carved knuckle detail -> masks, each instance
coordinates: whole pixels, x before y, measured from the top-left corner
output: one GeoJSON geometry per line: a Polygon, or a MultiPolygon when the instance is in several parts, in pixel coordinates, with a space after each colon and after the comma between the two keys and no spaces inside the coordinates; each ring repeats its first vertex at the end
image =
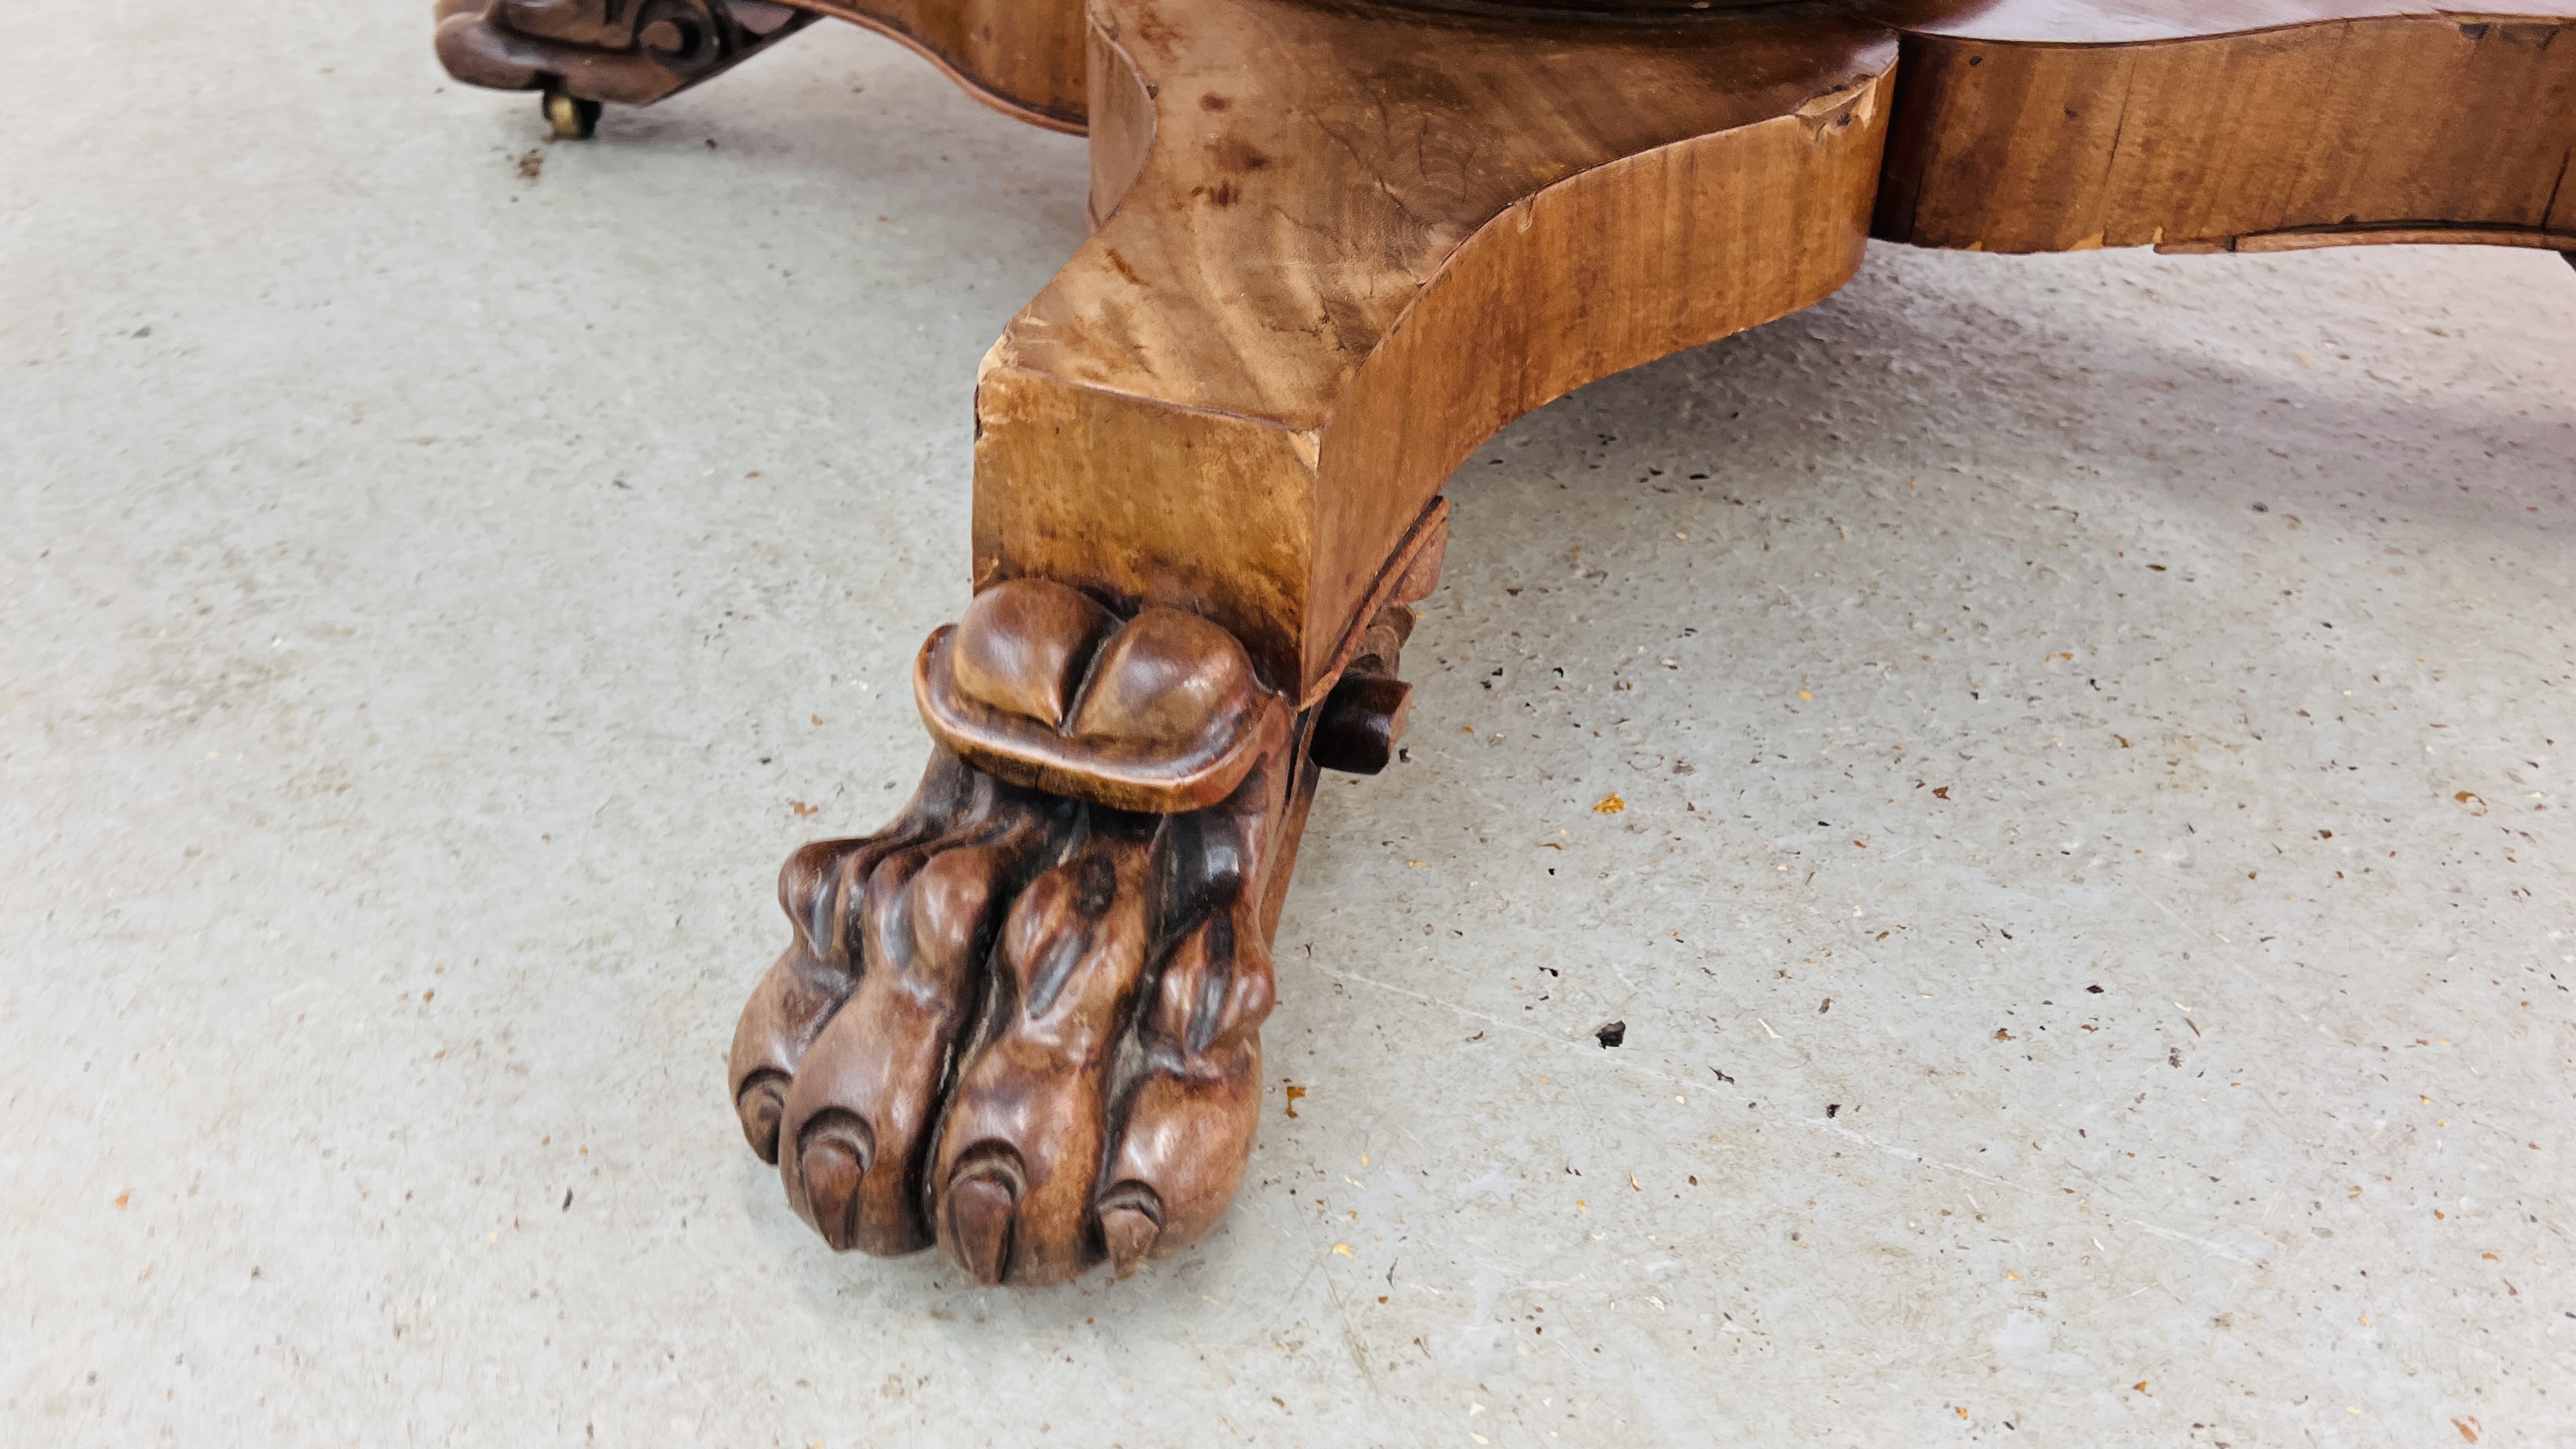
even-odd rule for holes
{"type": "Polygon", "coordinates": [[[936,964],[955,972],[968,968],[997,884],[995,861],[1000,852],[990,847],[965,847],[933,856],[911,881],[909,890],[910,934],[915,940],[933,945],[936,964]]]}
{"type": "Polygon", "coordinates": [[[1223,727],[1262,693],[1254,679],[1250,660],[1238,641],[1224,629],[1197,616],[1166,609],[1145,609],[1100,652],[1092,683],[1068,729],[1075,738],[1106,743],[1126,742],[1172,751],[1187,750],[1214,729],[1223,727]]]}
{"type": "Polygon", "coordinates": [[[1265,1021],[1274,1003],[1273,973],[1269,957],[1250,925],[1222,912],[1198,925],[1175,947],[1165,965],[1144,1025],[1148,1036],[1163,1041],[1190,1058],[1222,1057],[1241,1046],[1265,1021]]]}
{"type": "Polygon", "coordinates": [[[993,708],[1055,727],[1063,723],[1101,639],[1118,624],[1108,610],[1075,590],[1043,581],[1017,580],[995,586],[974,598],[958,626],[949,665],[959,691],[993,708]]]}
{"type": "Polygon", "coordinates": [[[1223,800],[1286,734],[1286,708],[1278,696],[1261,685],[1242,643],[1218,624],[1182,611],[1151,606],[1125,621],[1074,589],[1044,580],[1012,580],[979,594],[959,624],[933,634],[916,664],[916,697],[932,734],[974,766],[1015,783],[1122,809],[1169,814],[1199,809],[1223,800]]]}
{"type": "Polygon", "coordinates": [[[810,951],[819,952],[829,947],[829,929],[818,932],[815,923],[827,919],[819,908],[837,885],[838,868],[849,843],[842,840],[812,841],[793,852],[781,868],[777,895],[782,909],[795,924],[800,942],[810,951]]]}

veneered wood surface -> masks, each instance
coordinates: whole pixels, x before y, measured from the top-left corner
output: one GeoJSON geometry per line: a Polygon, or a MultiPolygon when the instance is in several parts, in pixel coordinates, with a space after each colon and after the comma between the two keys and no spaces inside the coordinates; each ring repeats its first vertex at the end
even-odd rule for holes
{"type": "Polygon", "coordinates": [[[1083,0],[785,0],[797,8],[872,28],[916,50],[978,99],[1020,119],[1056,130],[1080,133],[1086,125],[1083,0]]]}
{"type": "Polygon", "coordinates": [[[2576,121],[2576,0],[2518,0],[2515,15],[2334,0],[2001,0],[1970,6],[1926,5],[1883,11],[1907,31],[1876,234],[1921,245],[2016,252],[2159,244],[2178,250],[2280,249],[2337,243],[2448,240],[2558,247],[2576,246],[2576,188],[2567,185],[2576,121]]]}
{"type": "Polygon", "coordinates": [[[2576,0],[2532,0],[2516,18],[2341,0],[1897,0],[1626,20],[1265,0],[1095,0],[1090,43],[1095,237],[996,343],[978,378],[976,581],[1051,576],[1131,607],[1151,602],[1207,614],[1242,636],[1272,685],[1302,698],[1325,683],[1393,544],[1454,464],[1509,419],[1594,378],[1812,304],[1857,266],[1864,229],[1918,244],[2024,252],[2157,243],[2179,250],[2249,250],[2436,239],[2566,247],[2576,206],[2576,42],[2564,42],[2576,0]]]}
{"type": "Polygon", "coordinates": [[[1505,421],[1597,376],[1797,310],[1838,288],[1861,259],[1896,46],[1888,29],[1840,8],[1756,12],[1715,21],[1599,21],[1261,0],[1103,0],[1093,11],[1094,95],[1115,97],[1094,126],[1095,178],[1121,191],[1092,198],[1101,229],[993,347],[978,378],[976,580],[1051,577],[1122,603],[1179,607],[1217,619],[1242,638],[1272,686],[1303,700],[1324,678],[1390,556],[1458,460],[1505,421]]]}

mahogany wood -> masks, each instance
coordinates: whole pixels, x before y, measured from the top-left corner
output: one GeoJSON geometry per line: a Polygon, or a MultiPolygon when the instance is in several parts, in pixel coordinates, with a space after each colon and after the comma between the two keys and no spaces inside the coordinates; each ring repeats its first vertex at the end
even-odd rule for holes
{"type": "MultiPolygon", "coordinates": [[[[1869,238],[2015,253],[2135,245],[2202,253],[2423,241],[2576,248],[2576,0],[2509,0],[2513,13],[2456,13],[2379,0],[1553,0],[1537,5],[1280,0],[926,0],[794,0],[795,8],[895,33],[990,102],[1043,125],[1089,129],[1092,237],[996,341],[977,374],[972,604],[922,648],[915,692],[936,745],[919,794],[878,835],[810,844],[786,864],[779,889],[794,935],[739,1019],[729,1082],[747,1139],[780,1169],[790,1203],[834,1248],[906,1253],[935,1242],[980,1283],[1042,1284],[1179,1250],[1213,1229],[1240,1175],[1259,1114],[1259,1027],[1273,1000],[1269,953],[1319,767],[1374,773],[1396,756],[1410,703],[1400,655],[1446,550],[1445,477],[1503,423],[1595,378],[1810,306],[1850,278],[1869,238]]],[[[461,79],[545,91],[557,128],[577,134],[601,101],[650,102],[789,34],[797,17],[762,0],[441,0],[439,52],[461,79]]]]}

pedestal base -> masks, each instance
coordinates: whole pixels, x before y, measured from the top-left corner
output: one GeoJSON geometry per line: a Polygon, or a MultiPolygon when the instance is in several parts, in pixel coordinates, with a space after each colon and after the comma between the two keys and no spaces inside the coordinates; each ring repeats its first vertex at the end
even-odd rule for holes
{"type": "Polygon", "coordinates": [[[905,1253],[935,1242],[984,1283],[1042,1284],[1187,1245],[1217,1223],[1253,1141],[1271,940],[1318,764],[1382,766],[1405,721],[1399,651],[1439,567],[1443,480],[1504,423],[1598,377],[1812,306],[1853,275],[1869,237],[2013,253],[2147,244],[2181,252],[2464,241],[2576,250],[2576,0],[2518,0],[2519,15],[2433,16],[2357,0],[1907,0],[1599,12],[1255,0],[847,0],[785,8],[758,0],[447,0],[439,50],[463,80],[547,91],[550,106],[652,100],[725,68],[819,14],[897,33],[991,102],[1043,124],[1090,129],[1092,238],[997,340],[977,375],[972,609],[923,653],[918,692],[938,746],[920,796],[880,835],[808,846],[781,880],[795,938],[741,1017],[730,1083],[748,1138],[781,1168],[790,1202],[834,1247],[905,1253]]]}

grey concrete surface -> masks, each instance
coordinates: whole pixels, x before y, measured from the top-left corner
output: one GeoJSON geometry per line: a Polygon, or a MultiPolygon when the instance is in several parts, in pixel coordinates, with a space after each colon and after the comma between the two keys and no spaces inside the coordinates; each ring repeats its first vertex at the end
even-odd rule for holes
{"type": "Polygon", "coordinates": [[[1451,566],[1412,653],[1422,692],[1406,765],[1325,787],[1283,930],[1262,1145],[1222,1234],[1138,1280],[1019,1295],[973,1289],[935,1259],[834,1258],[794,1220],[731,1123],[720,1068],[737,1002],[783,940],[772,873],[797,840],[874,825],[919,769],[908,654],[965,600],[970,379],[982,346],[1082,237],[1081,145],[985,113],[890,43],[829,29],[582,145],[544,145],[530,101],[445,84],[415,6],[136,4],[14,14],[0,222],[0,1443],[49,1444],[2543,1445],[2576,1443],[2576,1281],[2569,1273],[2576,985],[2576,274],[2550,255],[2425,249],[2265,258],[1999,258],[1877,249],[1847,292],[1807,315],[1601,383],[1514,427],[1460,470],[1451,566]]]}

